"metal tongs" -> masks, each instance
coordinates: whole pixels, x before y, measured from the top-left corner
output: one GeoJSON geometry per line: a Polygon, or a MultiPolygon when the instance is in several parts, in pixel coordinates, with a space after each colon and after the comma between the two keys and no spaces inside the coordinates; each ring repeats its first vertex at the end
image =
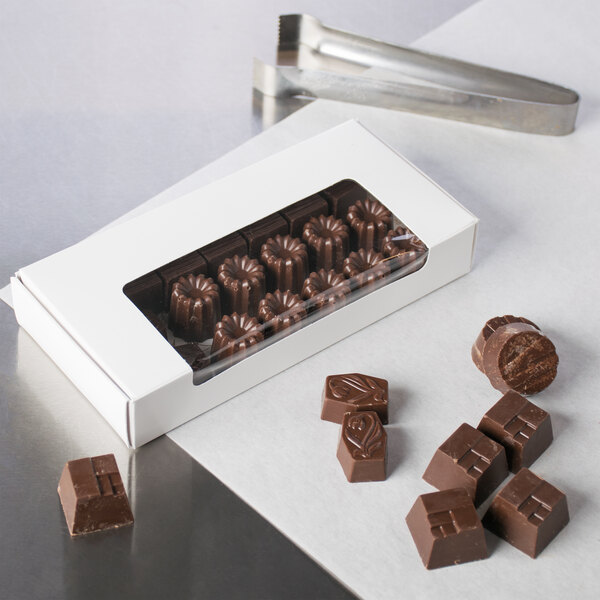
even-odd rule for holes
{"type": "Polygon", "coordinates": [[[280,15],[277,66],[272,66],[255,59],[253,87],[263,94],[279,98],[302,97],[330,99],[422,114],[511,130],[548,135],[564,135],[573,132],[580,98],[575,91],[536,79],[387,43],[328,27],[311,15],[280,15]]]}

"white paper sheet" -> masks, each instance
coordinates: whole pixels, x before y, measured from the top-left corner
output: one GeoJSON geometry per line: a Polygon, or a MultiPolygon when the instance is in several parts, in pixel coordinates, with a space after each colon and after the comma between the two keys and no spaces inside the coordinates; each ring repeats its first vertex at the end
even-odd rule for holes
{"type": "Polygon", "coordinates": [[[599,335],[597,270],[600,265],[598,226],[599,153],[600,43],[600,6],[593,1],[491,0],[477,4],[419,42],[418,47],[562,83],[579,91],[583,99],[576,133],[563,138],[534,136],[331,102],[316,102],[179,185],[180,193],[351,117],[356,118],[414,162],[482,220],[474,272],[292,368],[171,433],[170,437],[351,589],[364,598],[596,598],[595,570],[600,554],[600,478],[598,474],[600,415],[597,339],[599,335]],[[508,313],[523,315],[537,322],[556,344],[560,357],[559,376],[547,390],[532,399],[552,413],[555,441],[532,469],[567,493],[572,522],[535,561],[488,533],[489,560],[428,572],[423,567],[403,519],[419,494],[434,490],[419,478],[436,448],[463,420],[474,425],[499,396],[470,361],[470,347],[487,317],[508,313]],[[348,484],[335,457],[339,426],[319,420],[321,387],[328,373],[363,371],[390,380],[392,409],[388,434],[389,478],[384,483],[348,484]]]}

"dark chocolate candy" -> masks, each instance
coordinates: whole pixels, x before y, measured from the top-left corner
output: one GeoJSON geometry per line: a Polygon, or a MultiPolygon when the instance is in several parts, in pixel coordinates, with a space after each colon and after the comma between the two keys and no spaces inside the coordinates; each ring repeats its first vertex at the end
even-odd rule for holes
{"type": "Polygon", "coordinates": [[[406,274],[411,273],[421,268],[425,263],[427,248],[424,243],[407,228],[403,226],[399,226],[394,230],[389,231],[383,240],[381,250],[386,258],[391,259],[388,263],[392,270],[403,268],[406,274]]]}
{"type": "Polygon", "coordinates": [[[349,482],[358,482],[381,481],[386,480],[386,454],[387,436],[377,412],[372,411],[346,413],[343,418],[337,454],[338,459],[349,482]]]}
{"type": "Polygon", "coordinates": [[[66,462],[58,486],[58,492],[69,531],[72,536],[101,530],[110,529],[132,524],[134,520],[120,474],[113,454],[91,457],[66,462]]]}
{"type": "Polygon", "coordinates": [[[337,307],[345,304],[347,295],[352,291],[344,276],[332,270],[326,271],[323,268],[318,271],[311,273],[303,283],[301,295],[304,299],[309,301],[310,308],[314,310],[327,308],[332,310],[337,307]]]}
{"type": "Polygon", "coordinates": [[[550,414],[529,401],[514,391],[509,391],[486,413],[477,428],[488,436],[504,446],[507,456],[509,468],[513,473],[517,473],[522,467],[529,467],[546,450],[553,440],[553,435],[550,414]]]}
{"type": "Polygon", "coordinates": [[[554,344],[535,326],[525,322],[513,322],[499,327],[488,337],[483,348],[482,359],[483,371],[489,379],[492,386],[503,393],[511,389],[526,395],[537,393],[547,387],[554,379],[557,372],[558,358],[554,344]]]}
{"type": "Polygon", "coordinates": [[[329,208],[326,200],[318,194],[314,194],[287,207],[279,212],[287,221],[289,225],[289,232],[292,237],[299,238],[302,236],[304,225],[311,217],[316,217],[329,214],[329,208]]]}
{"type": "Polygon", "coordinates": [[[224,316],[220,322],[216,325],[212,344],[211,353],[215,355],[215,360],[219,360],[231,357],[235,355],[243,356],[247,349],[262,341],[264,337],[261,327],[257,319],[246,314],[240,315],[234,312],[233,314],[224,316]]]}
{"type": "Polygon", "coordinates": [[[569,517],[567,502],[565,494],[527,469],[523,467],[496,496],[482,520],[485,527],[534,559],[540,553],[568,523],[569,517]]]}
{"type": "Polygon", "coordinates": [[[188,343],[182,345],[176,346],[175,349],[190,366],[193,371],[199,370],[209,365],[210,361],[198,343],[188,343]]]}
{"type": "Polygon", "coordinates": [[[143,314],[165,339],[169,338],[168,337],[167,324],[161,315],[154,312],[150,310],[142,310],[143,314]]]}
{"type": "Polygon", "coordinates": [[[312,217],[304,226],[303,239],[308,248],[311,269],[316,271],[322,268],[326,270],[332,269],[338,272],[342,271],[344,261],[349,251],[349,229],[341,220],[334,217],[322,215],[318,217],[312,217]]]}
{"type": "Polygon", "coordinates": [[[248,247],[246,241],[242,235],[236,232],[220,239],[199,249],[198,251],[206,261],[208,265],[208,274],[213,280],[217,280],[219,266],[223,263],[225,259],[236,255],[243,256],[248,254],[248,247]]]}
{"type": "Polygon", "coordinates": [[[123,288],[124,294],[142,311],[147,310],[157,312],[162,311],[164,302],[163,291],[163,283],[160,277],[156,273],[152,272],[145,275],[127,284],[123,288]]]}
{"type": "Polygon", "coordinates": [[[269,293],[260,301],[258,311],[258,317],[266,326],[267,335],[271,335],[288,328],[304,319],[308,315],[301,297],[289,291],[282,292],[277,289],[274,293],[269,293]]]}
{"type": "Polygon", "coordinates": [[[370,250],[365,250],[361,248],[356,252],[351,252],[349,256],[343,261],[343,273],[349,280],[350,286],[363,287],[373,285],[378,281],[387,276],[390,272],[390,268],[383,254],[370,250]]]}
{"type": "Polygon", "coordinates": [[[337,218],[345,220],[349,207],[357,202],[366,200],[369,196],[368,192],[361,186],[353,180],[347,179],[337,183],[321,192],[326,199],[329,205],[330,213],[337,218]]]}
{"type": "Polygon", "coordinates": [[[280,215],[276,213],[258,221],[240,230],[248,245],[248,253],[251,258],[259,258],[262,245],[269,239],[277,235],[286,236],[289,232],[288,222],[280,215]]]}
{"type": "Polygon", "coordinates": [[[352,246],[354,250],[363,249],[380,251],[383,240],[392,225],[392,213],[382,204],[373,198],[369,198],[363,201],[359,201],[350,207],[346,218],[351,230],[352,236],[352,246]]]}
{"type": "Polygon", "coordinates": [[[438,489],[442,490],[460,487],[464,487],[476,506],[480,505],[490,494],[508,475],[508,468],[504,447],[464,422],[437,450],[423,475],[423,479],[438,489]]]}
{"type": "Polygon", "coordinates": [[[212,337],[215,325],[221,315],[220,295],[218,286],[210,277],[189,275],[188,277],[181,277],[173,286],[170,313],[170,326],[176,336],[188,341],[202,341],[212,337]]]}
{"type": "Polygon", "coordinates": [[[308,255],[306,245],[299,239],[289,235],[283,236],[277,235],[270,239],[261,247],[261,261],[267,270],[269,292],[277,290],[284,291],[289,290],[297,294],[301,291],[304,280],[308,273],[308,255]]]}
{"type": "Polygon", "coordinates": [[[322,396],[322,406],[321,419],[341,424],[346,412],[375,411],[385,425],[388,421],[388,382],[384,379],[358,373],[352,373],[327,376],[322,396]]]}
{"type": "Polygon", "coordinates": [[[522,317],[516,317],[512,315],[505,315],[503,316],[495,317],[487,321],[485,325],[479,334],[472,348],[471,356],[473,361],[479,370],[484,372],[483,363],[483,351],[486,343],[489,338],[498,328],[511,323],[526,323],[539,330],[539,327],[529,320],[522,317]]]}
{"type": "Polygon", "coordinates": [[[180,277],[184,277],[191,275],[207,274],[207,264],[204,258],[197,252],[195,251],[191,253],[167,264],[158,269],[157,272],[163,282],[165,310],[169,310],[170,306],[170,302],[173,285],[180,277]]]}
{"type": "Polygon", "coordinates": [[[463,488],[458,488],[420,495],[407,515],[406,522],[423,563],[428,570],[487,558],[488,554],[483,527],[470,497],[463,488]]]}
{"type": "Polygon", "coordinates": [[[246,313],[252,316],[257,316],[258,306],[266,291],[266,282],[265,269],[258,261],[247,256],[240,256],[236,255],[225,260],[218,269],[218,281],[223,291],[223,313],[230,314],[236,312],[240,314],[246,313]]]}

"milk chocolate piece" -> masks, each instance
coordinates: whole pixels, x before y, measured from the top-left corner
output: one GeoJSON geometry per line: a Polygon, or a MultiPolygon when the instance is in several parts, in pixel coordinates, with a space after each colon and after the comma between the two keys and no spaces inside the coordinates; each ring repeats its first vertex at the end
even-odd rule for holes
{"type": "Polygon", "coordinates": [[[127,284],[123,288],[124,294],[142,311],[147,310],[157,312],[162,311],[164,302],[163,293],[163,283],[160,277],[156,273],[152,272],[145,275],[127,284]]]}
{"type": "Polygon", "coordinates": [[[304,280],[308,273],[308,255],[306,246],[297,238],[288,235],[284,236],[277,235],[270,239],[261,247],[261,261],[267,270],[268,280],[268,290],[273,291],[278,290],[283,291],[290,290],[294,293],[300,293],[304,280]]]}
{"type": "Polygon", "coordinates": [[[553,440],[553,435],[550,414],[514,391],[509,391],[486,413],[477,428],[488,436],[504,446],[507,456],[509,468],[513,473],[517,473],[522,467],[529,467],[546,450],[553,440]]]}
{"type": "Polygon", "coordinates": [[[297,238],[301,237],[305,223],[312,217],[317,217],[320,215],[329,215],[329,210],[328,205],[325,199],[318,194],[314,194],[281,210],[280,213],[287,221],[289,225],[289,232],[292,237],[297,238]]]}
{"type": "Polygon", "coordinates": [[[202,341],[212,337],[215,325],[220,318],[221,312],[219,289],[212,279],[203,275],[190,275],[186,277],[181,277],[173,286],[170,313],[170,326],[176,336],[188,341],[202,341]]]}
{"type": "Polygon", "coordinates": [[[154,312],[150,310],[143,310],[142,313],[159,332],[166,340],[168,336],[167,329],[167,325],[165,321],[161,315],[154,312]]]}
{"type": "Polygon", "coordinates": [[[307,314],[304,304],[300,296],[289,291],[282,292],[277,289],[274,293],[269,293],[260,301],[258,311],[258,317],[262,323],[266,324],[267,335],[271,335],[290,327],[305,318],[307,314]]]}
{"type": "Polygon", "coordinates": [[[532,558],[536,558],[540,553],[568,523],[569,517],[567,502],[565,494],[526,468],[522,468],[496,496],[483,519],[483,523],[485,527],[532,558]]]}
{"type": "Polygon", "coordinates": [[[236,312],[240,314],[246,313],[252,316],[257,316],[258,306],[266,291],[266,282],[265,269],[256,259],[252,259],[248,256],[240,256],[236,255],[227,259],[218,268],[218,281],[223,291],[223,313],[230,314],[236,312]]]}
{"type": "Polygon", "coordinates": [[[91,457],[66,462],[58,486],[58,492],[69,531],[72,536],[119,527],[132,524],[134,520],[120,474],[113,454],[91,457]]]}
{"type": "Polygon", "coordinates": [[[301,294],[304,299],[309,301],[310,307],[312,310],[331,309],[345,304],[347,295],[351,293],[351,288],[344,277],[332,270],[327,271],[320,269],[319,271],[311,273],[308,278],[304,281],[301,294]]]}
{"type": "Polygon", "coordinates": [[[508,468],[504,447],[464,422],[437,450],[423,475],[423,479],[440,490],[464,487],[476,506],[480,505],[490,494],[508,475],[508,468]]]}
{"type": "Polygon", "coordinates": [[[343,262],[349,251],[349,229],[341,220],[334,217],[322,215],[318,217],[312,217],[304,226],[303,239],[308,247],[311,269],[316,270],[322,269],[342,272],[343,262]]]}
{"type": "Polygon", "coordinates": [[[483,365],[483,351],[488,339],[498,328],[511,323],[526,323],[539,330],[539,327],[529,320],[522,317],[516,317],[512,315],[506,315],[504,316],[495,317],[487,321],[485,325],[479,334],[472,348],[472,360],[480,371],[484,372],[483,365]]]}
{"type": "Polygon", "coordinates": [[[206,261],[208,265],[208,274],[213,280],[217,280],[219,266],[223,263],[226,258],[230,258],[236,255],[243,256],[249,253],[246,241],[242,235],[237,232],[226,236],[210,244],[199,249],[198,251],[206,261]]]}
{"type": "Polygon", "coordinates": [[[346,413],[343,418],[340,439],[337,453],[337,457],[349,482],[358,482],[381,481],[386,480],[386,452],[387,436],[377,413],[373,411],[366,411],[355,413],[346,413]]]}
{"type": "Polygon", "coordinates": [[[188,343],[182,345],[176,346],[175,349],[190,366],[194,372],[204,368],[210,364],[210,361],[200,346],[196,343],[188,343]]]}
{"type": "Polygon", "coordinates": [[[503,393],[511,389],[521,394],[528,395],[536,393],[546,388],[554,379],[557,373],[558,357],[553,343],[534,325],[524,322],[514,322],[500,326],[489,336],[484,345],[482,355],[482,363],[483,371],[489,379],[492,386],[503,393]]]}
{"type": "Polygon", "coordinates": [[[369,250],[373,249],[379,252],[381,248],[383,240],[389,230],[392,226],[392,214],[385,206],[373,198],[369,198],[363,201],[358,201],[349,208],[347,216],[347,221],[351,229],[353,246],[354,250],[362,249],[369,250]]]}
{"type": "Polygon", "coordinates": [[[406,522],[423,563],[428,570],[487,558],[488,554],[483,527],[470,497],[463,488],[448,490],[425,494],[418,497],[406,518],[406,522]]]}
{"type": "Polygon", "coordinates": [[[393,259],[387,262],[392,270],[403,268],[407,274],[411,273],[421,268],[425,263],[427,248],[423,242],[404,226],[399,226],[394,230],[390,230],[383,240],[382,245],[382,252],[386,258],[393,259]]]}
{"type": "Polygon", "coordinates": [[[390,272],[390,268],[383,254],[370,250],[365,250],[361,248],[356,252],[351,252],[349,256],[343,261],[343,274],[351,280],[349,282],[351,286],[362,287],[370,286],[387,276],[390,272]]]}
{"type": "Polygon", "coordinates": [[[246,314],[241,315],[234,313],[231,315],[227,315],[216,325],[211,350],[211,354],[215,354],[215,360],[220,360],[231,357],[239,353],[240,357],[245,353],[247,349],[260,342],[264,339],[261,327],[257,319],[246,314]]]}
{"type": "Polygon", "coordinates": [[[259,259],[262,245],[270,238],[279,235],[286,236],[289,232],[288,222],[280,215],[276,213],[258,221],[240,230],[248,245],[248,253],[251,258],[259,259]]]}
{"type": "Polygon", "coordinates": [[[205,260],[198,252],[195,251],[161,267],[157,272],[163,282],[164,298],[165,310],[169,311],[173,284],[181,277],[185,277],[192,275],[207,274],[208,266],[205,260]]]}
{"type": "Polygon", "coordinates": [[[353,180],[348,179],[339,182],[321,192],[326,199],[329,205],[330,213],[337,218],[345,220],[349,207],[357,202],[366,200],[369,196],[368,192],[361,186],[353,180]]]}
{"type": "Polygon", "coordinates": [[[333,375],[326,377],[325,385],[322,396],[322,406],[321,419],[337,423],[341,423],[346,412],[373,411],[377,413],[384,424],[388,424],[388,380],[358,373],[345,374],[333,375]]]}

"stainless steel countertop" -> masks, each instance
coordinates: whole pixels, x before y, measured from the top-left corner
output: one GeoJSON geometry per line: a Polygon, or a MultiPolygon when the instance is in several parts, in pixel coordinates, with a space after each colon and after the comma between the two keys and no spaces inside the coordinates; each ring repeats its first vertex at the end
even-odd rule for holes
{"type": "MultiPolygon", "coordinates": [[[[274,61],[278,13],[310,12],[333,25],[405,45],[471,4],[473,0],[334,1],[324,5],[315,0],[295,2],[180,2],[131,0],[126,2],[37,1],[5,0],[1,3],[0,102],[0,287],[19,268],[74,243],[262,130],[261,117],[252,112],[251,57],[274,61]]],[[[351,598],[351,594],[168,438],[162,437],[136,451],[129,451],[100,416],[15,321],[12,311],[0,302],[0,597],[9,599],[106,597],[147,598],[351,598]],[[69,459],[114,452],[128,489],[136,520],[134,527],[70,539],[55,488],[63,465],[69,459]]]]}

